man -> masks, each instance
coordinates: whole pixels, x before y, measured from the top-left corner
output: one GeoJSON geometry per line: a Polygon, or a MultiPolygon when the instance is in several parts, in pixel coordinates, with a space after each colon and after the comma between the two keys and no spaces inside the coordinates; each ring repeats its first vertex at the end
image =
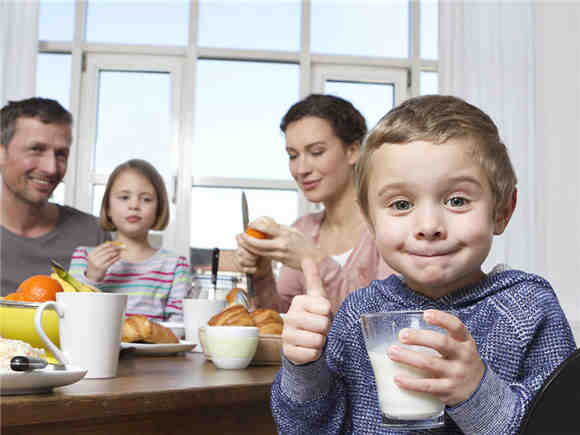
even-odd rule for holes
{"type": "Polygon", "coordinates": [[[67,270],[73,250],[78,245],[94,246],[110,239],[110,235],[99,227],[95,217],[70,207],[49,202],[52,193],[65,176],[72,137],[72,115],[56,101],[42,98],[31,98],[23,100],[10,102],[0,110],[0,172],[2,176],[2,190],[0,196],[0,295],[4,296],[17,290],[18,285],[25,279],[36,274],[51,274],[50,259],[57,261],[67,270]]]}

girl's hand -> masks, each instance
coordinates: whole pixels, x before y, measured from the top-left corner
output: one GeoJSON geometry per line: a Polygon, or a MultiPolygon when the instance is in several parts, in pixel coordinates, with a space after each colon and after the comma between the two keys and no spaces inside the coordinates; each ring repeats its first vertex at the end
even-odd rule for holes
{"type": "MultiPolygon", "coordinates": [[[[262,218],[260,218],[250,224],[251,227],[268,234],[269,239],[257,239],[245,233],[239,234],[236,238],[240,255],[240,264],[250,267],[249,262],[244,264],[242,258],[245,256],[248,260],[250,254],[256,257],[266,257],[270,262],[273,260],[280,262],[286,266],[293,268],[297,270],[301,270],[302,261],[307,258],[311,259],[317,264],[321,262],[325,256],[317,246],[308,238],[304,236],[301,232],[294,228],[282,225],[270,225],[262,218]],[[241,249],[245,250],[244,254],[241,249]]],[[[265,266],[260,261],[255,261],[256,273],[258,274],[262,271],[261,268],[265,266]]]]}
{"type": "Polygon", "coordinates": [[[322,353],[331,322],[331,305],[328,299],[316,265],[311,259],[305,259],[302,264],[306,282],[306,294],[295,296],[285,317],[282,335],[283,352],[287,359],[296,364],[305,364],[319,359],[322,353]]]}
{"type": "Polygon", "coordinates": [[[437,350],[441,356],[417,352],[395,345],[390,347],[387,351],[388,356],[391,360],[411,365],[418,368],[428,374],[425,378],[395,377],[395,382],[399,387],[409,390],[430,393],[437,397],[448,406],[453,406],[469,398],[478,386],[485,372],[485,366],[478,352],[475,342],[464,324],[456,317],[448,313],[436,310],[427,310],[424,315],[425,320],[429,323],[440,327],[448,331],[448,335],[426,330],[405,329],[400,332],[399,339],[402,344],[421,345],[437,350]]]}
{"type": "Polygon", "coordinates": [[[118,245],[111,242],[106,242],[94,248],[88,255],[87,269],[86,269],[85,274],[87,278],[95,282],[99,282],[103,280],[106,272],[111,265],[120,259],[122,248],[118,245]]]}

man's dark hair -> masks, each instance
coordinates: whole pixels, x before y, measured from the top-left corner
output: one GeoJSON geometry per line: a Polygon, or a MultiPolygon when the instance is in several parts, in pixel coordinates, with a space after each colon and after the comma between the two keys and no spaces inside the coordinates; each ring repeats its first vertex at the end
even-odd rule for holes
{"type": "Polygon", "coordinates": [[[16,123],[18,118],[37,118],[42,122],[48,124],[57,124],[72,125],[73,121],[72,114],[56,101],[51,99],[35,97],[18,101],[9,101],[0,111],[0,145],[8,146],[14,135],[16,130],[16,123]]]}

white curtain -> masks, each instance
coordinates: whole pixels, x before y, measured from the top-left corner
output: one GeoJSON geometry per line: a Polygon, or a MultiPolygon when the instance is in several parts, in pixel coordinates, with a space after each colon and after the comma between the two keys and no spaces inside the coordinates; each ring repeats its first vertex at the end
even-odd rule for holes
{"type": "Polygon", "coordinates": [[[0,106],[4,105],[8,100],[17,100],[35,96],[35,86],[36,60],[38,48],[38,23],[39,1],[4,0],[0,0],[0,106]]]}
{"type": "Polygon", "coordinates": [[[531,1],[444,1],[440,2],[440,93],[458,96],[484,110],[495,122],[508,149],[518,177],[518,203],[513,217],[504,235],[495,238],[492,251],[484,266],[485,270],[498,263],[506,263],[513,267],[541,273],[544,266],[542,255],[543,238],[537,210],[539,192],[536,187],[542,185],[542,170],[537,170],[540,157],[535,140],[535,94],[534,9],[531,1]]]}

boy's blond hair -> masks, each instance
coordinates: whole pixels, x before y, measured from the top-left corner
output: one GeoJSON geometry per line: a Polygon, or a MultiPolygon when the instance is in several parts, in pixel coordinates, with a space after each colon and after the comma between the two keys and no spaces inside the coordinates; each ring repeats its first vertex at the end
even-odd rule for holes
{"type": "Polygon", "coordinates": [[[491,118],[478,108],[456,97],[437,95],[429,95],[409,99],[387,113],[368,134],[363,142],[362,150],[355,168],[355,173],[358,201],[365,216],[370,222],[368,194],[368,185],[373,153],[385,144],[405,144],[415,141],[428,141],[437,144],[442,144],[452,139],[466,139],[471,147],[467,150],[482,167],[488,179],[495,200],[494,216],[509,203],[517,183],[517,179],[505,145],[501,141],[498,130],[491,118]]]}
{"type": "Polygon", "coordinates": [[[155,167],[145,160],[137,159],[132,159],[116,167],[109,177],[102,201],[99,224],[102,229],[108,231],[116,231],[116,228],[108,215],[110,206],[110,196],[112,188],[117,178],[125,171],[132,170],[147,178],[154,188],[157,195],[157,202],[156,219],[151,229],[159,231],[163,230],[167,227],[169,220],[169,211],[170,207],[167,193],[163,179],[155,167]]]}

